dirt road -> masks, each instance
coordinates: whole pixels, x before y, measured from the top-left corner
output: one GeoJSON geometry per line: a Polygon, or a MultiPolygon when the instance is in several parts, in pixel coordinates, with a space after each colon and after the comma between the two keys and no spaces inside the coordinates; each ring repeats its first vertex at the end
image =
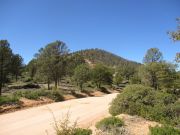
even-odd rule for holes
{"type": "Polygon", "coordinates": [[[53,124],[53,120],[52,113],[48,110],[50,109],[54,114],[57,120],[62,118],[63,117],[69,112],[70,116],[70,119],[73,121],[77,120],[79,125],[82,126],[86,126],[84,127],[90,126],[96,121],[107,115],[108,115],[108,110],[109,104],[112,100],[112,99],[116,97],[117,94],[108,94],[110,95],[105,95],[101,97],[93,97],[78,99],[71,100],[62,102],[49,104],[24,110],[19,111],[12,113],[0,115],[0,135],[46,135],[48,132],[48,135],[53,135],[54,133],[53,124]]]}

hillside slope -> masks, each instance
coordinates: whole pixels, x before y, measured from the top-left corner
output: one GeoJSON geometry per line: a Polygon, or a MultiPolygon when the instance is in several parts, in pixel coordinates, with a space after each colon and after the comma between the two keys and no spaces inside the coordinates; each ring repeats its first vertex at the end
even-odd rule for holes
{"type": "Polygon", "coordinates": [[[108,66],[114,66],[112,67],[116,66],[128,64],[131,64],[133,66],[137,66],[141,64],[139,63],[125,59],[112,53],[108,52],[104,50],[99,49],[95,48],[97,49],[92,49],[82,50],[75,52],[74,53],[74,54],[78,54],[84,57],[84,59],[88,60],[89,61],[93,63],[91,64],[95,64],[100,63],[104,64],[108,66]]]}

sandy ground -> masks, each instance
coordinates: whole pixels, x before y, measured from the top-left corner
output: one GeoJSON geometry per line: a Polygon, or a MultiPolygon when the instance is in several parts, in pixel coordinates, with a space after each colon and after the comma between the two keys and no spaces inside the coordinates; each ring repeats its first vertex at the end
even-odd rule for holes
{"type": "Polygon", "coordinates": [[[116,97],[117,94],[108,94],[110,95],[105,95],[101,97],[91,97],[79,99],[75,99],[67,101],[45,105],[28,109],[23,110],[12,113],[0,115],[0,135],[46,135],[47,133],[50,135],[56,134],[54,133],[53,124],[54,126],[52,112],[51,114],[50,109],[54,114],[57,120],[62,118],[69,112],[71,120],[74,121],[78,120],[77,121],[80,126],[84,127],[88,127],[92,126],[95,122],[104,117],[108,115],[108,110],[109,104],[112,100],[112,99],[116,97]]]}
{"type": "Polygon", "coordinates": [[[125,127],[127,130],[129,134],[127,135],[149,135],[149,127],[155,127],[153,126],[159,125],[160,127],[160,124],[156,122],[150,121],[147,120],[141,117],[137,116],[131,116],[126,114],[122,114],[117,117],[121,118],[125,123],[125,127]]]}

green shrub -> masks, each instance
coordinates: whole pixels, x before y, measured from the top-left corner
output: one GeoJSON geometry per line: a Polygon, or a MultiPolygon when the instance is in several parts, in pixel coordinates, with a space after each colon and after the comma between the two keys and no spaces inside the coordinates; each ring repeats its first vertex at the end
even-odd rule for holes
{"type": "Polygon", "coordinates": [[[22,91],[17,91],[13,93],[13,95],[18,97],[22,97],[23,93],[22,91]]]}
{"type": "Polygon", "coordinates": [[[27,90],[25,91],[18,91],[13,93],[13,95],[15,95],[19,97],[23,97],[28,99],[32,99],[36,100],[39,99],[40,95],[41,97],[41,91],[39,90],[27,90]]]}
{"type": "Polygon", "coordinates": [[[39,99],[39,92],[37,91],[25,91],[24,93],[24,97],[28,99],[33,99],[35,100],[39,99]]]}
{"type": "Polygon", "coordinates": [[[178,98],[180,98],[180,89],[174,89],[176,88],[172,89],[164,89],[162,90],[166,92],[174,95],[178,98]]]}
{"type": "Polygon", "coordinates": [[[88,129],[80,128],[77,127],[77,121],[73,122],[70,119],[69,112],[64,116],[63,117],[60,121],[57,121],[53,113],[52,111],[52,113],[54,121],[54,126],[56,134],[57,135],[90,135],[92,134],[92,130],[88,129]]]}
{"type": "Polygon", "coordinates": [[[155,91],[152,90],[152,88],[141,86],[143,85],[130,85],[126,87],[125,88],[121,94],[118,94],[118,95],[112,102],[110,109],[109,108],[110,113],[114,116],[122,113],[126,113],[134,115],[137,114],[141,109],[142,111],[142,105],[146,105],[151,106],[153,105],[155,101],[154,96],[155,91]]]}
{"type": "Polygon", "coordinates": [[[42,97],[46,97],[51,99],[55,101],[56,102],[65,100],[64,99],[64,98],[61,92],[60,91],[46,90],[25,90],[23,91],[17,91],[12,94],[12,93],[8,95],[4,96],[0,96],[0,105],[7,104],[16,104],[18,103],[20,98],[23,97],[29,99],[37,100],[41,98],[42,97]]]}
{"type": "Polygon", "coordinates": [[[47,97],[57,102],[58,101],[63,101],[64,99],[64,98],[60,91],[53,90],[49,91],[51,90],[28,90],[26,91],[18,91],[13,94],[14,95],[18,97],[24,97],[28,99],[32,99],[36,100],[41,98],[39,97],[47,97]]]}
{"type": "Polygon", "coordinates": [[[92,134],[92,130],[88,129],[78,128],[76,128],[73,135],[91,135],[92,134]]]}
{"type": "Polygon", "coordinates": [[[132,115],[138,115],[150,120],[153,120],[161,122],[167,124],[175,125],[175,126],[179,125],[179,118],[180,120],[179,111],[179,107],[178,98],[172,94],[152,89],[153,88],[143,86],[141,85],[130,85],[126,87],[125,88],[122,93],[117,96],[112,102],[109,112],[114,116],[122,113],[126,113],[132,115]]]}
{"type": "Polygon", "coordinates": [[[112,116],[113,117],[109,117],[105,118],[102,120],[96,123],[96,128],[99,129],[103,131],[111,131],[116,128],[121,127],[124,125],[124,122],[120,119],[116,117],[112,116]]]}
{"type": "Polygon", "coordinates": [[[157,127],[151,127],[150,130],[150,135],[180,135],[180,130],[178,129],[176,129],[172,127],[166,126],[161,127],[155,126],[157,127]]]}
{"type": "Polygon", "coordinates": [[[39,90],[27,90],[25,91],[17,91],[12,94],[15,96],[20,97],[24,97],[28,99],[32,99],[36,100],[39,99],[39,90]]]}
{"type": "Polygon", "coordinates": [[[12,95],[8,95],[6,96],[0,96],[0,105],[7,104],[14,104],[19,102],[19,97],[17,96],[12,95]]]}
{"type": "Polygon", "coordinates": [[[64,99],[64,98],[61,92],[59,91],[55,91],[57,90],[53,91],[48,92],[50,91],[48,91],[46,96],[51,99],[52,99],[57,102],[59,101],[63,101],[64,99]]]}

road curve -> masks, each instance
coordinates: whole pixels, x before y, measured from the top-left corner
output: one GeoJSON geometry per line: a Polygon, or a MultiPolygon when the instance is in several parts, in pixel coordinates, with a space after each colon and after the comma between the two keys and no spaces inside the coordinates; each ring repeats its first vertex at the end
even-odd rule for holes
{"type": "Polygon", "coordinates": [[[34,107],[29,109],[21,110],[16,112],[0,115],[0,135],[49,135],[53,135],[55,134],[53,126],[53,124],[54,126],[52,112],[51,114],[50,109],[53,113],[56,119],[58,120],[62,118],[69,112],[70,116],[70,119],[73,121],[77,120],[78,124],[78,125],[83,126],[85,127],[90,126],[96,121],[101,118],[107,115],[108,115],[108,110],[109,104],[112,100],[112,99],[116,97],[116,92],[115,94],[111,94],[105,95],[101,97],[92,97],[77,99],[62,102],[54,103],[37,107],[34,107]]]}

